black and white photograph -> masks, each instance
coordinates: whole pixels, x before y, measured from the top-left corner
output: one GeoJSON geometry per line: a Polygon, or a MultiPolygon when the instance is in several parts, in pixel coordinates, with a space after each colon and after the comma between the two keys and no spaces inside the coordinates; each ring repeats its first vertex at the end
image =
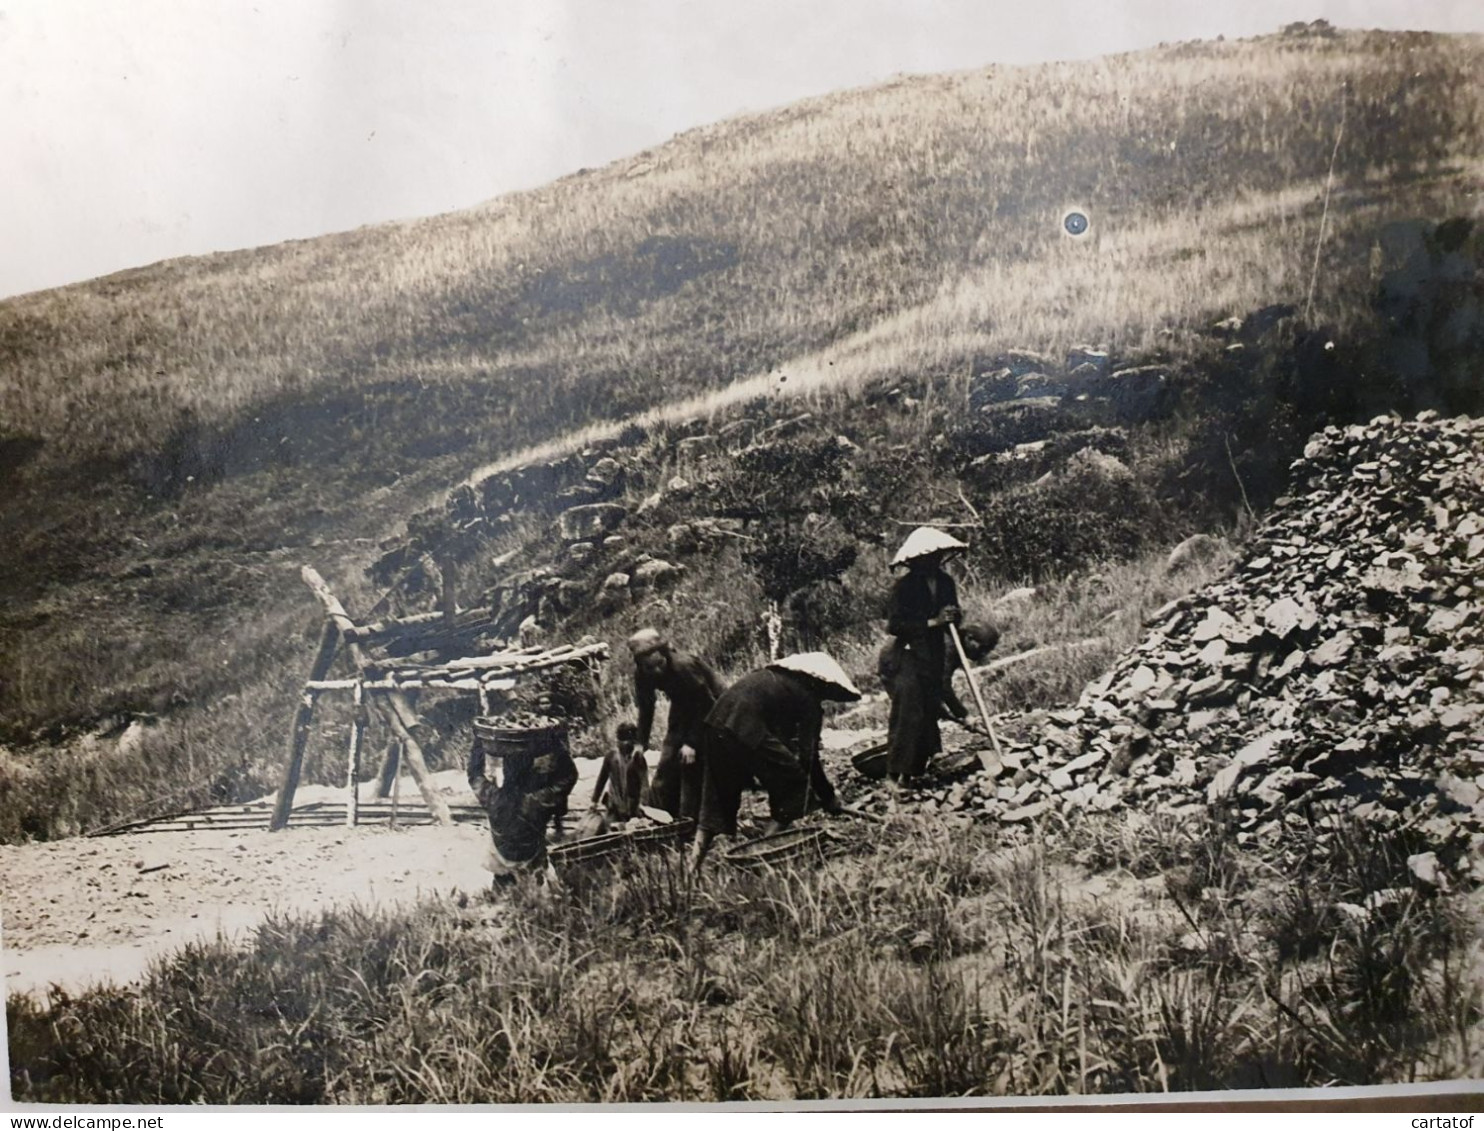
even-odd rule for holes
{"type": "Polygon", "coordinates": [[[6,1107],[615,1108],[764,1111],[1333,1103],[1446,1113],[1479,1108],[1484,1057],[1484,7],[1475,2],[721,0],[22,0],[0,6],[0,972],[5,992],[6,1107]]]}

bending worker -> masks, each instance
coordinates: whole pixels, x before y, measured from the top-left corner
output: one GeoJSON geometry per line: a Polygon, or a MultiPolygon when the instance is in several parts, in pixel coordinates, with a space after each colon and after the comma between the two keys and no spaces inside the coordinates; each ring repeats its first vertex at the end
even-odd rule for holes
{"type": "Polygon", "coordinates": [[[641,751],[648,748],[653,726],[657,692],[664,692],[670,703],[666,734],[648,793],[648,803],[677,817],[695,818],[699,809],[702,772],[698,761],[703,723],[724,687],[712,668],[700,658],[675,648],[652,627],[636,632],[627,642],[635,664],[635,699],[638,712],[638,743],[641,751]]]}
{"type": "Polygon", "coordinates": [[[703,765],[704,775],[695,856],[699,866],[716,834],[737,835],[737,817],[744,790],[756,786],[767,791],[771,819],[764,832],[778,832],[815,807],[834,813],[843,810],[818,758],[823,721],[822,701],[856,701],[861,695],[837,663],[824,652],[791,655],[743,677],[719,697],[705,721],[703,765]]]}
{"type": "Polygon", "coordinates": [[[888,631],[895,638],[882,655],[879,670],[891,701],[888,735],[889,777],[896,782],[923,774],[928,761],[942,749],[938,723],[945,706],[951,713],[954,703],[963,709],[951,690],[948,629],[962,620],[954,580],[942,567],[947,555],[967,549],[966,543],[932,527],[918,527],[908,537],[891,562],[892,567],[906,570],[893,584],[887,608],[888,631]]]}

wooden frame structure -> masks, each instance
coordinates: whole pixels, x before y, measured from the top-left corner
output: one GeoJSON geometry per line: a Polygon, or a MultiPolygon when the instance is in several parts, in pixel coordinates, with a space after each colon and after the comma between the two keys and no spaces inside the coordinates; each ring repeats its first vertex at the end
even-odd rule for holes
{"type": "Polygon", "coordinates": [[[603,642],[555,647],[505,648],[491,653],[450,659],[395,658],[377,654],[379,644],[447,632],[458,622],[453,609],[367,625],[357,625],[317,571],[304,565],[300,575],[324,607],[326,618],[319,646],[291,726],[283,774],[269,826],[274,832],[288,825],[319,695],[335,692],[349,692],[354,707],[346,760],[346,826],[355,826],[359,818],[359,782],[363,739],[373,709],[393,735],[393,750],[386,768],[398,778],[404,760],[435,823],[446,825],[453,823],[447,804],[434,788],[421,747],[413,733],[418,721],[410,696],[423,689],[451,690],[478,693],[480,714],[490,714],[492,697],[514,689],[522,679],[569,665],[590,665],[608,657],[609,647],[603,642]],[[356,672],[351,678],[329,679],[330,670],[342,644],[356,672]]]}

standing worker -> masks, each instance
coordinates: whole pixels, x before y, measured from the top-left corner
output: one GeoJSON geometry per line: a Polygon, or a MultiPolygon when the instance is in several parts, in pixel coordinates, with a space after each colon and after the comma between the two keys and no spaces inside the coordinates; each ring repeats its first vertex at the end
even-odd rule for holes
{"type": "Polygon", "coordinates": [[[824,652],[791,655],[743,677],[720,696],[705,721],[703,766],[704,777],[694,860],[699,866],[716,834],[735,835],[742,793],[755,785],[767,791],[771,818],[765,832],[781,831],[811,808],[820,807],[833,814],[843,810],[820,762],[819,753],[823,722],[822,701],[858,701],[860,693],[836,662],[824,652]]]}
{"type": "Polygon", "coordinates": [[[967,549],[966,543],[932,527],[918,527],[908,537],[891,562],[892,568],[904,567],[906,572],[894,582],[887,607],[888,632],[895,638],[882,657],[880,671],[891,701],[888,735],[888,775],[894,783],[923,774],[928,761],[942,749],[938,723],[945,705],[945,687],[951,692],[948,629],[962,620],[954,580],[942,567],[947,555],[967,549]]]}
{"type": "Polygon", "coordinates": [[[674,648],[656,629],[645,628],[632,635],[627,642],[635,664],[635,699],[638,712],[638,741],[641,750],[648,748],[653,726],[657,692],[664,692],[670,702],[666,735],[650,786],[648,803],[677,817],[695,818],[699,810],[702,770],[698,760],[703,722],[724,688],[716,673],[703,659],[674,648]]]}

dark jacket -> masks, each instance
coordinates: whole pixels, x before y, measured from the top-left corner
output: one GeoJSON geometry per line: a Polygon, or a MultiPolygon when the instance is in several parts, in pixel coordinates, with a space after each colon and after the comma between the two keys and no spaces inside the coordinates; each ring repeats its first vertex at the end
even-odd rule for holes
{"type": "Polygon", "coordinates": [[[738,745],[765,758],[791,757],[803,769],[807,770],[810,790],[818,797],[833,802],[836,793],[825,775],[819,756],[823,719],[820,699],[805,677],[765,667],[742,677],[720,696],[705,721],[707,726],[725,734],[738,745]]]}
{"type": "Polygon", "coordinates": [[[670,703],[665,747],[674,750],[685,744],[698,749],[703,724],[709,711],[723,691],[723,685],[713,669],[704,661],[684,651],[670,650],[669,670],[656,680],[639,668],[635,674],[635,699],[638,712],[638,740],[641,749],[648,748],[653,726],[657,692],[664,692],[670,703]]]}
{"type": "Polygon", "coordinates": [[[942,749],[938,721],[945,709],[956,714],[962,707],[951,688],[947,626],[929,626],[927,621],[938,618],[944,607],[957,605],[956,585],[951,577],[939,568],[913,568],[894,582],[887,606],[888,631],[896,638],[882,657],[881,674],[891,700],[888,735],[890,773],[901,779],[921,774],[931,758],[942,749]]]}
{"type": "MultiPolygon", "coordinates": [[[[955,671],[961,670],[962,666],[956,650],[950,648],[946,650],[941,687],[941,704],[950,717],[961,721],[967,718],[969,712],[953,687],[952,676],[955,671]]],[[[903,643],[895,639],[882,648],[878,656],[877,673],[888,693],[896,686],[896,681],[904,666],[903,643]]]]}
{"type": "Polygon", "coordinates": [[[552,818],[566,812],[567,799],[578,779],[578,771],[570,755],[567,738],[563,732],[544,748],[510,755],[505,758],[499,785],[486,776],[484,743],[477,737],[472,746],[467,766],[468,781],[480,805],[486,809],[495,846],[508,861],[524,861],[538,858],[544,851],[546,827],[552,818]]]}
{"type": "Polygon", "coordinates": [[[927,622],[937,617],[944,607],[958,605],[956,585],[952,577],[941,569],[911,569],[893,583],[887,606],[887,632],[914,648],[924,646],[936,650],[941,657],[946,639],[946,628],[928,626],[927,622]]]}

